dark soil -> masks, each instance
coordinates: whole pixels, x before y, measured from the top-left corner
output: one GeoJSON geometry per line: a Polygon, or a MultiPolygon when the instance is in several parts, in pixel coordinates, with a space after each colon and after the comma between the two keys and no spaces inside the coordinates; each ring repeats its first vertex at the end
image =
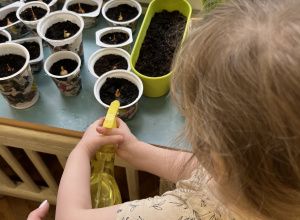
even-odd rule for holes
{"type": "Polygon", "coordinates": [[[76,24],[71,22],[71,21],[68,20],[64,22],[59,22],[54,24],[48,28],[45,34],[46,37],[50,39],[57,40],[62,40],[73,36],[79,31],[80,27],[76,24]],[[64,36],[64,32],[65,30],[68,34],[69,33],[71,34],[67,37],[64,36]]]}
{"type": "Polygon", "coordinates": [[[53,63],[53,64],[50,68],[49,72],[54,75],[56,75],[60,76],[62,71],[62,66],[63,68],[63,69],[68,71],[68,73],[70,73],[74,71],[77,67],[78,66],[78,62],[74,60],[70,59],[63,59],[53,63]]]}
{"type": "Polygon", "coordinates": [[[128,67],[128,64],[126,59],[123,57],[119,55],[109,54],[110,55],[105,55],[101,57],[95,62],[94,69],[95,73],[99,76],[109,71],[116,69],[125,69],[125,71],[128,67]]]}
{"type": "Polygon", "coordinates": [[[106,12],[106,16],[112,20],[121,22],[130,20],[134,18],[138,15],[138,11],[137,8],[131,6],[126,4],[121,4],[116,7],[109,8],[106,12]]]}
{"type": "Polygon", "coordinates": [[[115,33],[110,33],[102,36],[100,39],[101,42],[108,44],[119,44],[124,42],[128,40],[129,38],[128,34],[123,32],[113,32],[115,33]]]}
{"type": "Polygon", "coordinates": [[[1,34],[0,35],[0,43],[3,43],[9,40],[7,37],[1,34]]]}
{"type": "Polygon", "coordinates": [[[24,66],[26,59],[23,57],[19,55],[13,54],[6,54],[8,55],[4,55],[0,56],[0,78],[5,77],[12,75],[17,72],[24,66]]]}
{"type": "Polygon", "coordinates": [[[29,52],[30,56],[30,60],[33,60],[39,57],[40,55],[40,45],[36,42],[24,42],[20,44],[23,45],[29,52]]]}
{"type": "Polygon", "coordinates": [[[16,16],[16,11],[14,11],[9,13],[1,20],[0,21],[0,27],[3,27],[8,25],[7,19],[9,19],[10,22],[13,23],[19,20],[18,19],[16,16]]]}
{"type": "MultiPolygon", "coordinates": [[[[43,0],[42,2],[47,3],[45,4],[49,4],[52,0],[43,0]]],[[[25,3],[35,1],[39,1],[37,0],[26,0],[25,3]]]]}
{"type": "Polygon", "coordinates": [[[30,21],[38,20],[46,15],[47,12],[48,11],[40,7],[33,6],[33,7],[25,9],[24,11],[20,13],[20,16],[23,20],[30,21]],[[35,16],[33,16],[33,14],[34,13],[35,16]],[[33,11],[33,13],[31,12],[33,11]]]}
{"type": "Polygon", "coordinates": [[[102,86],[100,90],[100,98],[105,104],[110,105],[112,101],[117,100],[120,102],[120,106],[124,106],[129,104],[131,103],[138,97],[139,91],[136,85],[129,81],[129,80],[121,78],[117,78],[111,77],[113,78],[107,78],[105,83],[102,86]],[[117,89],[119,89],[120,94],[119,98],[115,96],[117,89]]]}
{"type": "Polygon", "coordinates": [[[171,64],[176,49],[181,43],[187,19],[178,11],[169,12],[165,10],[155,14],[152,19],[148,28],[143,42],[141,47],[139,57],[135,66],[135,69],[140,73],[147,76],[152,77],[158,77],[166,75],[170,72],[171,64]]]}
{"type": "Polygon", "coordinates": [[[96,5],[91,5],[83,3],[80,3],[81,9],[85,11],[83,12],[81,12],[79,9],[79,5],[77,4],[73,4],[68,6],[68,10],[76,12],[76,13],[89,13],[97,10],[98,6],[96,5]]]}

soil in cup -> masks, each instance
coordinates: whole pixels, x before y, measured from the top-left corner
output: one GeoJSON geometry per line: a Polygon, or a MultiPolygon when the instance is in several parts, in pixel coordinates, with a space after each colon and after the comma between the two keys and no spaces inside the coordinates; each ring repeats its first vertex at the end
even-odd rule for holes
{"type": "Polygon", "coordinates": [[[135,66],[135,69],[140,73],[147,76],[152,77],[158,77],[166,75],[170,72],[171,64],[176,49],[180,44],[182,39],[186,24],[187,18],[178,11],[169,12],[165,10],[155,14],[152,19],[148,28],[143,42],[141,47],[139,56],[135,66]]]}
{"type": "Polygon", "coordinates": [[[138,15],[138,11],[137,8],[131,6],[127,4],[120,4],[120,5],[108,9],[105,14],[106,14],[106,16],[112,20],[120,22],[127,21],[128,21],[134,18],[138,15]]]}
{"type": "Polygon", "coordinates": [[[26,61],[26,59],[22,56],[14,54],[6,54],[8,55],[4,55],[0,56],[0,78],[5,77],[12,75],[20,70],[24,65],[26,61]]]}
{"type": "Polygon", "coordinates": [[[18,21],[18,19],[16,15],[16,11],[14,11],[9,13],[1,20],[0,21],[0,27],[3,27],[11,24],[17,21],[18,21]]]}
{"type": "Polygon", "coordinates": [[[35,6],[34,6],[30,8],[27,8],[23,11],[20,13],[20,17],[24,20],[29,21],[33,21],[38,20],[45,16],[47,12],[47,10],[43,9],[43,8],[35,6]]]}
{"type": "Polygon", "coordinates": [[[30,56],[30,60],[32,60],[38,58],[40,55],[40,45],[36,42],[32,41],[34,42],[24,42],[20,44],[25,47],[29,52],[30,56]]]}
{"type": "Polygon", "coordinates": [[[8,37],[4,36],[5,35],[0,34],[0,43],[3,43],[9,40],[8,37]]]}
{"type": "Polygon", "coordinates": [[[101,42],[112,45],[119,44],[120,44],[128,40],[129,39],[129,35],[127,33],[121,32],[112,32],[114,33],[109,33],[102,36],[100,39],[101,42]]]}
{"type": "Polygon", "coordinates": [[[35,1],[41,1],[47,4],[48,4],[53,0],[25,0],[25,3],[35,1]]]}
{"type": "Polygon", "coordinates": [[[45,36],[50,39],[57,40],[61,40],[69,38],[73,36],[79,31],[80,27],[76,24],[68,20],[63,22],[58,22],[49,27],[46,31],[45,36]]]}
{"type": "Polygon", "coordinates": [[[89,13],[97,10],[98,6],[97,5],[93,5],[82,3],[78,3],[70,5],[69,5],[67,9],[71,11],[73,11],[77,13],[89,13]]]}
{"type": "Polygon", "coordinates": [[[113,77],[111,78],[107,78],[105,82],[102,86],[99,93],[100,94],[100,98],[102,102],[108,105],[110,105],[112,101],[117,100],[120,102],[120,106],[123,106],[128,105],[136,100],[137,96],[138,98],[139,91],[136,85],[130,81],[126,79],[122,78],[117,78],[113,77]]]}
{"type": "Polygon", "coordinates": [[[79,63],[75,60],[69,59],[62,59],[58,61],[54,63],[53,63],[49,70],[50,73],[54,75],[61,76],[66,75],[72,72],[77,68],[78,64],[79,63]]]}
{"type": "Polygon", "coordinates": [[[123,57],[119,55],[112,54],[108,54],[101,57],[95,62],[94,67],[94,72],[99,76],[100,76],[109,71],[117,69],[124,69],[126,70],[128,68],[128,64],[126,59],[123,57]]]}

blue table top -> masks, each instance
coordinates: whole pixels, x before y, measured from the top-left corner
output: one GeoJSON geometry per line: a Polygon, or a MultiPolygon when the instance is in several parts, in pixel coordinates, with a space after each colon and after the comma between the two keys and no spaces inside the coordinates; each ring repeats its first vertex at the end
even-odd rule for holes
{"type": "MultiPolygon", "coordinates": [[[[100,48],[95,42],[95,31],[109,26],[102,16],[100,16],[98,25],[93,28],[83,30],[84,63],[81,69],[82,81],[82,90],[78,96],[74,97],[67,97],[62,95],[50,77],[43,70],[34,75],[36,84],[40,93],[40,98],[32,107],[22,110],[13,109],[1,95],[0,97],[0,117],[50,126],[83,132],[92,122],[105,115],[105,110],[95,98],[93,93],[93,89],[96,78],[89,73],[87,64],[89,57],[100,48]]],[[[172,140],[174,139],[180,130],[184,120],[180,113],[172,102],[170,97],[167,94],[161,97],[153,98],[142,96],[138,104],[138,110],[134,117],[126,122],[134,135],[141,141],[162,146],[171,147],[172,140]]],[[[144,16],[140,16],[136,32],[132,35],[135,41],[144,16]]],[[[49,47],[44,47],[44,62],[51,54],[49,47]]],[[[133,49],[134,41],[131,46],[133,49]]]]}

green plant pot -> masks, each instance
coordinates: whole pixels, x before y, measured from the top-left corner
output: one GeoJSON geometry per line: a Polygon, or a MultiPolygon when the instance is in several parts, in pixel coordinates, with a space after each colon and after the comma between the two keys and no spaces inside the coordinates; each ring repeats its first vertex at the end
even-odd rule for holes
{"type": "Polygon", "coordinates": [[[163,76],[159,77],[149,77],[142,74],[138,72],[135,68],[136,63],[138,59],[141,47],[143,42],[146,35],[147,30],[150,24],[152,18],[158,11],[158,13],[166,9],[169,12],[175,11],[177,10],[187,18],[187,22],[182,40],[183,41],[186,35],[189,20],[191,15],[192,9],[189,3],[185,0],[153,0],[149,5],[142,24],[133,49],[131,54],[130,61],[131,68],[134,73],[140,77],[144,85],[144,90],[143,95],[150,97],[159,97],[165,94],[169,91],[169,81],[171,72],[163,76]]]}

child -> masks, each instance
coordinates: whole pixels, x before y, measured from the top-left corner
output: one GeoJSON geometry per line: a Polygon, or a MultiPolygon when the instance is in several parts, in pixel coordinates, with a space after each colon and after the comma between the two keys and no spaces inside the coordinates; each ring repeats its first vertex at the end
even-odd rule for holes
{"type": "Polygon", "coordinates": [[[97,219],[215,219],[230,220],[251,219],[268,220],[266,219],[291,220],[300,219],[300,113],[300,2],[296,0],[234,0],[222,4],[207,15],[185,40],[174,61],[171,85],[171,93],[186,119],[183,136],[192,147],[193,153],[179,152],[155,147],[137,140],[122,120],[117,120],[118,128],[109,130],[102,127],[103,118],[93,123],[87,130],[81,140],[69,156],[59,187],[56,215],[56,220],[97,219]],[[140,169],[152,173],[177,184],[177,190],[166,192],[163,196],[146,199],[98,209],[91,209],[91,201],[89,188],[90,172],[90,158],[104,144],[117,143],[116,154],[140,169]]]}

